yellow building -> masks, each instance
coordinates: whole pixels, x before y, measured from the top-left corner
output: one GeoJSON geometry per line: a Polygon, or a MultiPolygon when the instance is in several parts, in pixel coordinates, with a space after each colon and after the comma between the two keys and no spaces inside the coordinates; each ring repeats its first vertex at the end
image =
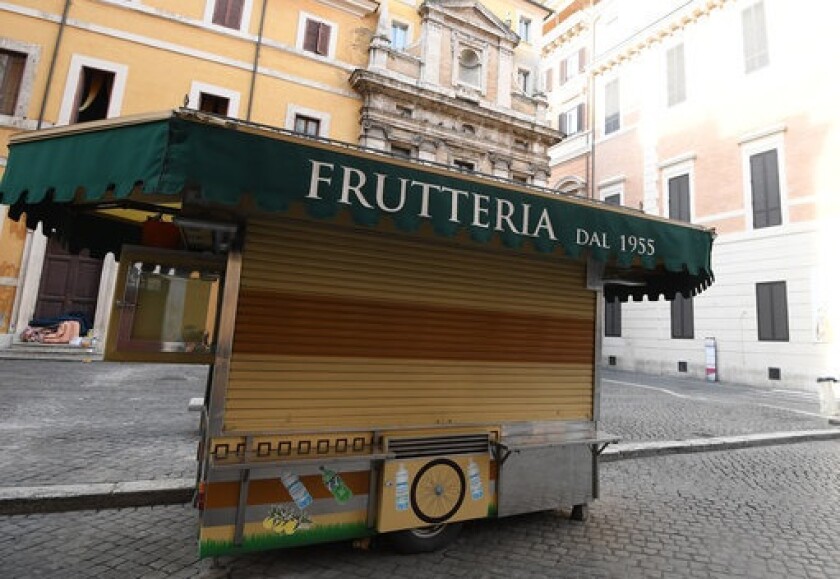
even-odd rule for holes
{"type": "MultiPolygon", "coordinates": [[[[295,0],[16,0],[0,5],[0,167],[5,166],[7,140],[14,132],[181,107],[187,107],[321,137],[356,143],[427,162],[442,163],[539,185],[548,183],[548,150],[560,137],[545,121],[546,103],[538,83],[542,22],[549,10],[532,0],[469,2],[454,0],[295,0]]],[[[31,319],[83,312],[100,335],[107,326],[115,268],[112,256],[69,255],[57,242],[8,218],[8,207],[0,205],[0,346],[10,344],[31,319]]]]}

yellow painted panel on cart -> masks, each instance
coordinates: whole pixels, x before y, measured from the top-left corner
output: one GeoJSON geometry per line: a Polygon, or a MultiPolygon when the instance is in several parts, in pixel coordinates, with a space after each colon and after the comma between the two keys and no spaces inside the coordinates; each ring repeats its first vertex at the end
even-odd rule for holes
{"type": "Polygon", "coordinates": [[[488,454],[474,454],[416,459],[395,459],[384,463],[377,530],[385,532],[486,517],[490,500],[489,468],[490,458],[488,454]]]}

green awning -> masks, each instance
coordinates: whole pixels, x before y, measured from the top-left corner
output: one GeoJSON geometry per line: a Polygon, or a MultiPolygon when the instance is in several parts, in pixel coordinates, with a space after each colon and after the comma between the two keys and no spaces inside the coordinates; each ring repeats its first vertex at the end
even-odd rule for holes
{"type": "MultiPolygon", "coordinates": [[[[233,213],[246,206],[265,212],[284,211],[300,203],[313,218],[331,219],[348,210],[356,223],[371,226],[390,218],[399,229],[412,233],[427,221],[438,235],[449,237],[466,230],[476,243],[486,243],[497,235],[507,247],[532,247],[538,251],[578,258],[589,256],[637,280],[633,285],[607,285],[607,296],[657,299],[660,294],[670,299],[677,293],[694,296],[713,280],[710,264],[713,233],[709,230],[648,215],[630,209],[614,207],[440,167],[406,161],[349,145],[306,138],[283,131],[182,110],[159,115],[50,129],[13,137],[7,166],[0,188],[3,203],[12,206],[13,217],[26,211],[30,227],[39,219],[49,221],[50,229],[68,229],[61,221],[70,219],[70,208],[107,200],[133,199],[180,200],[186,204],[228,206],[233,213]]],[[[89,225],[78,225],[66,239],[78,248],[81,239],[92,236],[89,225]]],[[[101,234],[110,239],[110,248],[123,241],[118,228],[101,234]]]]}

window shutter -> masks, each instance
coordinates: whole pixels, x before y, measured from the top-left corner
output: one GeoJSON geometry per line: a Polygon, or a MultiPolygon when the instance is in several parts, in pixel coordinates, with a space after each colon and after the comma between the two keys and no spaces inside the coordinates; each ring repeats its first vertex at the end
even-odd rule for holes
{"type": "Polygon", "coordinates": [[[228,12],[227,17],[228,27],[239,29],[242,24],[242,15],[244,3],[244,0],[228,0],[228,12]]]}
{"type": "Polygon", "coordinates": [[[228,7],[228,0],[216,0],[212,20],[213,24],[223,25],[225,24],[228,7]]]}
{"type": "Polygon", "coordinates": [[[239,29],[241,24],[244,0],[216,0],[212,21],[215,24],[235,29],[239,29]]]}
{"type": "Polygon", "coordinates": [[[578,60],[579,72],[584,72],[586,65],[586,53],[585,48],[580,48],[578,56],[578,60]]]}
{"type": "Polygon", "coordinates": [[[789,341],[788,315],[786,282],[780,282],[756,283],[756,296],[758,337],[759,341],[789,341]]]}
{"type": "Polygon", "coordinates": [[[680,44],[673,47],[667,51],[666,56],[667,90],[667,100],[669,107],[684,101],[686,97],[686,89],[685,68],[684,45],[680,44]]]}
{"type": "Polygon", "coordinates": [[[560,64],[560,77],[559,84],[562,85],[566,83],[567,79],[567,66],[565,58],[560,64]]]}
{"type": "Polygon", "coordinates": [[[605,84],[605,122],[604,133],[608,134],[620,130],[620,101],[619,82],[617,78],[605,84]]]}
{"type": "Polygon", "coordinates": [[[26,62],[26,54],[0,50],[0,114],[10,115],[14,115],[26,62]]]}
{"type": "Polygon", "coordinates": [[[317,52],[318,46],[319,23],[316,21],[307,19],[306,23],[305,34],[303,46],[304,50],[312,52],[317,52]]]}
{"type": "Polygon", "coordinates": [[[781,206],[778,161],[778,152],[774,149],[763,154],[764,158],[764,163],[766,195],[767,221],[768,225],[781,225],[781,206]]]}
{"type": "Polygon", "coordinates": [[[671,324],[671,338],[680,338],[682,335],[682,319],[677,296],[670,302],[671,324]]]}
{"type": "Polygon", "coordinates": [[[753,228],[762,228],[781,224],[781,206],[777,151],[773,149],[750,157],[750,163],[753,211],[753,228]]]}
{"type": "Polygon", "coordinates": [[[668,183],[669,191],[669,217],[675,219],[687,222],[691,220],[690,211],[689,177],[685,174],[669,179],[668,183]]]}
{"type": "Polygon", "coordinates": [[[753,209],[753,224],[754,228],[760,228],[767,227],[767,208],[766,189],[763,159],[761,155],[754,155],[750,157],[751,181],[753,209]]]}
{"type": "Polygon", "coordinates": [[[320,22],[318,30],[317,53],[321,55],[328,55],[329,51],[331,28],[327,25],[320,22]]]}
{"type": "Polygon", "coordinates": [[[693,298],[684,298],[681,294],[677,294],[671,302],[671,337],[677,339],[694,339],[694,327],[693,298]]]}
{"type": "Polygon", "coordinates": [[[605,301],[605,306],[604,310],[605,314],[605,336],[612,337],[620,337],[622,333],[621,314],[621,302],[617,299],[613,301],[605,301]]]}
{"type": "Polygon", "coordinates": [[[756,284],[757,315],[758,335],[758,340],[772,340],[772,320],[771,316],[772,306],[770,284],[756,284]]]}
{"type": "Polygon", "coordinates": [[[771,285],[772,318],[773,322],[773,336],[775,340],[781,340],[786,341],[789,339],[788,316],[786,292],[786,282],[776,282],[771,285]]]}
{"type": "Polygon", "coordinates": [[[763,2],[758,2],[742,11],[743,43],[745,73],[761,68],[769,63],[767,32],[763,2]]]}
{"type": "Polygon", "coordinates": [[[577,105],[577,126],[578,132],[582,132],[586,129],[585,122],[585,103],[581,103],[577,105]]]}

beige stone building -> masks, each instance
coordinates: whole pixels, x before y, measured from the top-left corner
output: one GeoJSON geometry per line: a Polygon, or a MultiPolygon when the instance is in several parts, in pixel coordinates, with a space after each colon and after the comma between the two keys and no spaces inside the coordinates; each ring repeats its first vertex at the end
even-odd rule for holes
{"type": "Polygon", "coordinates": [[[840,83],[819,64],[821,55],[836,54],[840,47],[826,7],[783,0],[665,0],[640,3],[615,0],[572,0],[549,3],[557,11],[544,25],[543,70],[551,124],[569,136],[552,150],[551,186],[660,215],[715,228],[718,234],[713,255],[716,284],[701,296],[673,302],[631,302],[606,307],[603,364],[666,375],[703,377],[713,360],[719,379],[773,387],[814,388],[816,377],[838,372],[838,309],[833,295],[837,280],[832,248],[837,247],[839,176],[831,165],[840,155],[840,121],[835,110],[840,83]]]}
{"type": "MultiPolygon", "coordinates": [[[[0,170],[5,166],[7,138],[14,132],[174,108],[183,106],[310,135],[359,144],[425,162],[441,163],[540,185],[549,183],[548,149],[559,141],[559,133],[545,122],[547,103],[538,82],[543,19],[550,13],[541,3],[529,0],[380,0],[14,0],[0,4],[0,170]]],[[[111,256],[72,255],[42,234],[8,218],[8,208],[0,205],[0,346],[9,346],[31,319],[83,311],[99,334],[107,327],[116,267],[111,256]]]]}

